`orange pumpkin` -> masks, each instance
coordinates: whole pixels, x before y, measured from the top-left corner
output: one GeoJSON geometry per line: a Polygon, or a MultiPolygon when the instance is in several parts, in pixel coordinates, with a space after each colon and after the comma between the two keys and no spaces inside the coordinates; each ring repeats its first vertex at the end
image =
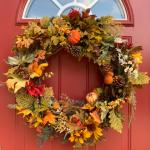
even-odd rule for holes
{"type": "Polygon", "coordinates": [[[113,74],[114,76],[113,72],[109,72],[105,74],[104,79],[104,83],[108,85],[112,84],[113,82],[113,74]]]}
{"type": "Polygon", "coordinates": [[[80,40],[80,32],[77,30],[72,30],[70,33],[69,38],[68,36],[68,41],[72,44],[77,44],[80,40]]]}
{"type": "Polygon", "coordinates": [[[89,103],[92,103],[96,101],[98,97],[98,94],[95,92],[92,92],[88,93],[86,97],[86,101],[89,103]]]}

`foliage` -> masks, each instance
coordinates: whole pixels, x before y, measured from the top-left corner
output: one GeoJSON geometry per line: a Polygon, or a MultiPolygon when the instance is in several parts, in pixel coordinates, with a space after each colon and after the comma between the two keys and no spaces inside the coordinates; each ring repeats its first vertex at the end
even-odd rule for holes
{"type": "Polygon", "coordinates": [[[109,112],[109,117],[110,121],[109,119],[110,127],[112,128],[118,132],[121,133],[122,131],[123,126],[122,122],[122,118],[120,113],[115,114],[117,113],[114,111],[114,109],[109,112]]]}
{"type": "Polygon", "coordinates": [[[129,78],[130,82],[134,85],[139,85],[148,84],[150,79],[148,75],[146,74],[148,73],[140,72],[139,71],[138,76],[139,77],[135,78],[132,76],[129,78]]]}
{"type": "Polygon", "coordinates": [[[13,92],[17,103],[9,105],[9,108],[16,109],[18,115],[22,115],[26,122],[29,126],[36,129],[40,142],[44,142],[57,135],[63,135],[64,141],[68,141],[74,144],[73,148],[80,148],[85,145],[92,145],[102,139],[104,127],[109,127],[121,133],[123,126],[123,118],[121,114],[121,108],[127,103],[132,104],[134,111],[136,106],[135,95],[135,88],[149,83],[149,78],[147,74],[139,71],[139,64],[142,64],[141,46],[137,46],[135,47],[120,37],[119,29],[119,25],[114,23],[111,16],[106,16],[99,18],[89,14],[90,10],[88,9],[81,13],[76,10],[72,10],[69,14],[65,16],[49,18],[45,17],[38,22],[31,22],[24,28],[21,34],[16,36],[16,40],[13,49],[14,56],[9,56],[7,63],[9,66],[8,70],[5,74],[7,78],[6,84],[9,90],[13,92]],[[88,93],[83,101],[74,100],[63,94],[58,102],[56,98],[52,87],[47,87],[45,80],[52,77],[53,73],[47,71],[48,63],[48,58],[63,49],[80,60],[85,57],[89,59],[98,65],[103,82],[101,86],[88,93]]]}

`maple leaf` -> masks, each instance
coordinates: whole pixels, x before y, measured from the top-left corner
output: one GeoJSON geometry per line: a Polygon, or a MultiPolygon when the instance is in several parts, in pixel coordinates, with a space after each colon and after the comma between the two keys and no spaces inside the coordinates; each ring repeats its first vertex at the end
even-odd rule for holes
{"type": "Polygon", "coordinates": [[[43,120],[43,121],[44,126],[46,123],[54,124],[55,122],[55,115],[53,115],[49,110],[43,120]]]}
{"type": "Polygon", "coordinates": [[[16,76],[12,77],[12,78],[7,80],[6,83],[6,84],[8,88],[9,89],[10,89],[14,90],[14,94],[15,93],[22,88],[25,88],[26,84],[26,82],[29,80],[25,80],[15,77],[16,76]]]}

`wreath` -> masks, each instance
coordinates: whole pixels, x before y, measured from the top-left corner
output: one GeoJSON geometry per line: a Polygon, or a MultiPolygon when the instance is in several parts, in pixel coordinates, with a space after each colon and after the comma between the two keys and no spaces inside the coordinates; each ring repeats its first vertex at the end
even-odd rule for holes
{"type": "Polygon", "coordinates": [[[99,18],[89,14],[89,10],[80,13],[79,11],[72,9],[69,14],[64,16],[51,18],[45,17],[38,22],[31,22],[25,27],[23,27],[23,32],[19,35],[16,36],[16,40],[13,49],[14,56],[8,57],[8,62],[9,68],[6,74],[7,78],[6,84],[10,92],[14,94],[16,100],[16,104],[10,104],[9,107],[17,110],[17,114],[21,114],[29,127],[36,129],[39,138],[41,142],[48,140],[52,137],[63,136],[63,140],[73,143],[75,149],[88,144],[91,145],[96,144],[96,142],[103,139],[103,130],[106,128],[111,128],[121,133],[123,126],[123,117],[121,109],[125,104],[132,104],[134,110],[135,105],[135,87],[140,87],[144,84],[149,84],[149,78],[146,72],[139,72],[139,64],[142,64],[141,46],[135,47],[119,36],[119,26],[113,21],[111,16],[106,16],[99,18]],[[47,88],[45,80],[54,76],[54,74],[45,69],[48,67],[48,60],[60,50],[64,50],[80,60],[85,57],[99,66],[100,73],[103,77],[103,83],[94,89],[86,95],[85,100],[80,101],[72,99],[65,95],[62,95],[59,100],[55,97],[52,86],[47,88]]]}

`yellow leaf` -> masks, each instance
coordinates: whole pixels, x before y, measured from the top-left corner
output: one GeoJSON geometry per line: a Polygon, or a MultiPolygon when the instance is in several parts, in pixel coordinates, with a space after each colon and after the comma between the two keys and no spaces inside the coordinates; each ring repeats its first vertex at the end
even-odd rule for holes
{"type": "Polygon", "coordinates": [[[44,126],[46,123],[54,124],[55,122],[55,115],[53,115],[49,110],[43,120],[43,121],[44,126]]]}
{"type": "Polygon", "coordinates": [[[88,102],[88,104],[86,104],[81,108],[87,110],[91,110],[95,107],[91,106],[88,102]]]}
{"type": "Polygon", "coordinates": [[[72,142],[74,142],[75,138],[73,135],[69,137],[69,141],[72,142]]]}
{"type": "Polygon", "coordinates": [[[23,114],[23,117],[30,115],[30,114],[33,115],[33,113],[30,109],[26,109],[21,111],[17,114],[23,114]]]}
{"type": "Polygon", "coordinates": [[[14,94],[15,93],[22,88],[24,88],[26,84],[26,82],[29,80],[23,80],[19,78],[15,77],[11,78],[13,79],[8,79],[6,82],[6,84],[9,90],[10,89],[14,90],[14,94]]]}
{"type": "Polygon", "coordinates": [[[87,139],[91,137],[92,135],[92,133],[91,132],[87,130],[87,128],[83,131],[83,135],[85,139],[87,139]]]}
{"type": "Polygon", "coordinates": [[[79,138],[80,145],[81,144],[85,143],[84,142],[83,138],[79,138]]]}
{"type": "Polygon", "coordinates": [[[142,62],[142,56],[141,52],[135,52],[137,53],[133,53],[132,56],[135,61],[137,64],[141,64],[142,62]]]}
{"type": "Polygon", "coordinates": [[[20,111],[24,108],[22,107],[17,105],[16,108],[16,110],[20,111]]]}
{"type": "Polygon", "coordinates": [[[37,117],[36,119],[36,123],[35,121],[34,126],[35,128],[39,126],[41,122],[42,123],[43,122],[41,118],[39,117],[37,117]]]}

